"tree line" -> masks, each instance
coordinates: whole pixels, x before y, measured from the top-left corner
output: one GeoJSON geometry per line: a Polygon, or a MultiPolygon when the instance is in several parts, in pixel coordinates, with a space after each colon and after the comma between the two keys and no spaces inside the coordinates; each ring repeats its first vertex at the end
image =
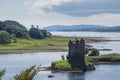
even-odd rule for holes
{"type": "Polygon", "coordinates": [[[16,38],[25,39],[31,39],[29,38],[34,39],[43,39],[47,37],[51,37],[53,35],[51,33],[45,30],[42,30],[38,28],[38,24],[36,27],[33,25],[30,26],[32,27],[28,30],[27,28],[26,30],[26,27],[22,25],[15,21],[12,21],[8,20],[3,22],[1,20],[0,23],[0,44],[7,44],[13,42],[11,41],[16,42],[16,38]]]}

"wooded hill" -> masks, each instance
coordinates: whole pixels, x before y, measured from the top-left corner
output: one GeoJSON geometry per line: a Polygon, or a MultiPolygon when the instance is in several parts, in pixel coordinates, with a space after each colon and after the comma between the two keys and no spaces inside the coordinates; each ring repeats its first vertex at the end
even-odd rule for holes
{"type": "Polygon", "coordinates": [[[24,26],[18,22],[16,21],[7,20],[5,21],[0,21],[0,43],[5,44],[6,43],[10,43],[12,39],[13,40],[16,41],[16,38],[31,39],[29,38],[36,39],[41,39],[52,36],[51,33],[46,31],[47,30],[42,30],[38,29],[38,26],[35,27],[34,25],[31,25],[31,28],[29,30],[24,26]]]}

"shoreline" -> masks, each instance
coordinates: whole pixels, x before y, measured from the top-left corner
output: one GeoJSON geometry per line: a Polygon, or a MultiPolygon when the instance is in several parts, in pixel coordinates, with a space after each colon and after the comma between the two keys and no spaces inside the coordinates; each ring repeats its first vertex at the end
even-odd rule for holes
{"type": "MultiPolygon", "coordinates": [[[[71,70],[52,70],[51,67],[41,67],[41,71],[45,71],[58,72],[84,72],[81,70],[77,70],[79,69],[75,70],[77,69],[73,70],[69,69],[71,70]]],[[[120,62],[93,62],[94,65],[115,65],[119,64],[120,66],[120,62]]],[[[88,70],[86,71],[90,71],[92,70],[88,70]]],[[[94,71],[93,69],[92,71],[94,71]]]]}
{"type": "Polygon", "coordinates": [[[105,64],[112,64],[110,65],[115,64],[120,64],[120,62],[93,62],[94,65],[98,65],[105,64]]]}
{"type": "MultiPolygon", "coordinates": [[[[32,49],[31,46],[29,50],[29,48],[27,49],[22,48],[24,49],[10,49],[4,48],[6,49],[0,49],[0,54],[7,54],[16,53],[14,54],[20,53],[18,54],[27,53],[40,52],[67,52],[68,51],[67,46],[58,46],[54,45],[56,46],[52,45],[53,46],[50,45],[43,47],[40,47],[40,50],[38,47],[37,49],[35,48],[34,50],[34,46],[32,49]]],[[[102,37],[98,38],[100,37],[95,38],[97,37],[91,37],[90,36],[91,40],[85,42],[88,43],[97,43],[95,42],[99,43],[97,42],[111,41],[120,41],[120,40],[118,40],[106,39],[105,37],[101,38],[102,37]]],[[[89,50],[96,49],[91,45],[87,45],[86,43],[86,47],[90,48],[89,49],[89,50]]],[[[103,49],[97,49],[100,51],[113,51],[110,49],[105,49],[107,48],[103,49]]],[[[67,37],[69,38],[68,35],[67,37]]],[[[62,38],[64,38],[63,36],[62,38]]],[[[85,36],[84,38],[86,38],[85,36]]]]}
{"type": "MultiPolygon", "coordinates": [[[[70,37],[68,36],[64,37],[58,36],[53,36],[52,39],[38,40],[32,40],[34,41],[29,40],[25,40],[19,39],[18,41],[18,45],[14,44],[2,45],[0,47],[1,47],[0,52],[0,54],[9,53],[26,53],[41,52],[66,52],[68,51],[67,44],[66,44],[70,38],[71,40],[75,39],[74,37],[70,37]],[[58,42],[59,43],[54,43],[54,42],[58,42]],[[34,46],[33,44],[32,42],[34,42],[34,46]],[[24,47],[21,47],[22,46],[24,47]]],[[[91,49],[90,50],[94,49],[95,48],[91,45],[87,45],[88,44],[93,43],[95,43],[107,41],[118,41],[120,40],[116,40],[108,39],[104,37],[82,37],[85,38],[87,44],[86,44],[86,48],[87,47],[91,49]]],[[[111,49],[97,49],[100,51],[111,51],[111,49]]]]}
{"type": "Polygon", "coordinates": [[[0,50],[0,54],[9,54],[13,53],[17,54],[18,53],[19,54],[28,53],[41,52],[67,52],[67,50],[0,50]]]}
{"type": "MultiPolygon", "coordinates": [[[[44,50],[33,50],[35,49],[31,50],[26,50],[28,49],[24,50],[25,49],[21,50],[23,49],[19,50],[13,50],[15,49],[11,50],[0,50],[0,54],[4,54],[7,53],[5,54],[16,53],[27,53],[40,52],[68,52],[68,49],[64,49],[66,48],[62,49],[58,49],[60,50],[56,49],[53,49],[49,50],[51,49],[46,50],[48,49],[44,50]]],[[[96,50],[103,51],[113,51],[110,49],[98,49],[96,50]]],[[[92,49],[96,49],[94,48],[89,47],[90,52],[92,49]]]]}
{"type": "MultiPolygon", "coordinates": [[[[50,67],[42,67],[41,66],[40,71],[45,71],[58,72],[82,72],[80,73],[85,72],[80,69],[72,69],[62,70],[58,69],[57,71],[57,69],[53,69],[50,67]]],[[[88,70],[86,71],[90,71],[92,70],[88,70]]]]}
{"type": "MultiPolygon", "coordinates": [[[[59,50],[0,50],[0,54],[6,54],[17,53],[15,54],[20,53],[18,54],[22,53],[20,54],[24,53],[28,53],[41,52],[68,52],[68,50],[66,49],[63,50],[63,49],[59,50]]],[[[97,49],[100,51],[113,51],[110,49],[97,49]]],[[[90,49],[88,50],[93,50],[91,49],[90,49]]],[[[93,49],[94,49],[94,48],[93,47],[93,49]]]]}

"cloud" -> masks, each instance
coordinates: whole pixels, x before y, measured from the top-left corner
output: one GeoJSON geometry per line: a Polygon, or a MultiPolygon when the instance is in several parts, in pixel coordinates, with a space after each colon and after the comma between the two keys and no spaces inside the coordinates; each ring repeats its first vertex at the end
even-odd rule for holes
{"type": "Polygon", "coordinates": [[[32,14],[40,14],[49,13],[53,12],[67,15],[72,16],[79,17],[88,16],[102,14],[106,13],[119,14],[120,12],[120,4],[119,6],[120,0],[37,0],[39,1],[34,2],[31,4],[31,8],[30,9],[32,14]]]}
{"type": "MultiPolygon", "coordinates": [[[[51,12],[55,12],[53,11],[56,7],[60,6],[59,7],[63,4],[71,2],[78,2],[87,1],[85,0],[73,0],[75,1],[71,0],[37,0],[37,1],[32,3],[31,6],[31,8],[30,9],[32,14],[42,14],[51,12]]],[[[29,4],[27,1],[25,4],[29,4]]]]}
{"type": "Polygon", "coordinates": [[[42,14],[52,11],[55,6],[59,6],[63,3],[73,1],[71,0],[39,0],[35,2],[31,5],[31,11],[36,14],[42,14]]]}
{"type": "Polygon", "coordinates": [[[24,5],[28,5],[26,6],[32,5],[32,2],[25,2],[24,5]]]}

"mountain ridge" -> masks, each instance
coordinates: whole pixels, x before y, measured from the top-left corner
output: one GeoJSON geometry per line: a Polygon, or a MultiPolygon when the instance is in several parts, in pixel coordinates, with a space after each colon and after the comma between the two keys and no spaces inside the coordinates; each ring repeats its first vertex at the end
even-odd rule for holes
{"type": "Polygon", "coordinates": [[[54,25],[52,26],[48,26],[41,29],[44,29],[50,31],[89,31],[102,32],[110,32],[108,31],[113,32],[120,32],[120,26],[116,26],[112,27],[108,26],[96,25],[71,25],[67,26],[63,25],[54,25]]]}

